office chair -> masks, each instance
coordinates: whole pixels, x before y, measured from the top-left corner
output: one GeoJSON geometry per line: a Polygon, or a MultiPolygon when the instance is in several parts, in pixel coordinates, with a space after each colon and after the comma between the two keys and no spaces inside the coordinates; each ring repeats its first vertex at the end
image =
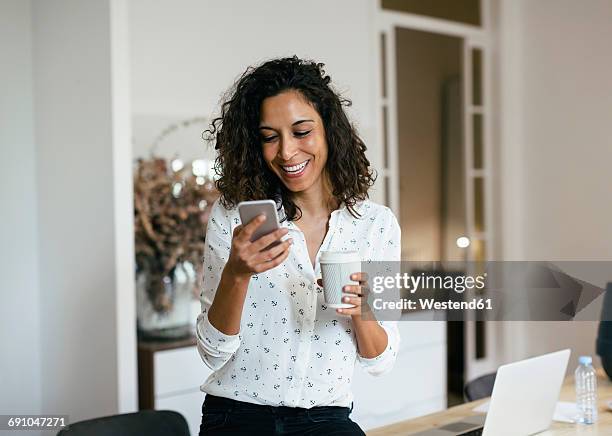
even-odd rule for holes
{"type": "Polygon", "coordinates": [[[601,358],[601,362],[604,369],[610,380],[612,380],[612,282],[607,284],[606,291],[603,302],[601,316],[596,344],[596,349],[597,353],[601,358]]]}
{"type": "Polygon", "coordinates": [[[57,434],[57,436],[139,436],[143,435],[152,436],[190,436],[188,425],[184,417],[179,412],[169,411],[144,410],[138,412],[111,416],[92,419],[71,424],[57,434]]]}
{"type": "Polygon", "coordinates": [[[464,387],[464,397],[468,402],[477,400],[491,396],[496,376],[496,373],[490,373],[477,378],[467,383],[464,387]]]}

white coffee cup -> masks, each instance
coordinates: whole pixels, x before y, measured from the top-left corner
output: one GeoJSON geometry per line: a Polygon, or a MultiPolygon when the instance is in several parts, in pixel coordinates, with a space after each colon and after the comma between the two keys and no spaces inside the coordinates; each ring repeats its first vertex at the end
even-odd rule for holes
{"type": "Polygon", "coordinates": [[[324,292],[325,303],[328,307],[335,308],[351,308],[356,306],[341,301],[344,296],[354,296],[354,294],[341,292],[344,286],[352,284],[359,284],[359,282],[351,279],[350,276],[355,273],[361,272],[361,261],[358,252],[350,251],[322,251],[320,257],[320,262],[324,292]]]}

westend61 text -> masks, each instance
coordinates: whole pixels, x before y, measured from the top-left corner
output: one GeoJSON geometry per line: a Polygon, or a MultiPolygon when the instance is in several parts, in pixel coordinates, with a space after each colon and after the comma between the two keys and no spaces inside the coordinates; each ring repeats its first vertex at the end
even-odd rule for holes
{"type": "Polygon", "coordinates": [[[427,299],[421,298],[417,300],[401,299],[398,301],[385,301],[381,298],[375,298],[373,301],[373,308],[376,310],[427,310],[492,310],[492,303],[490,298],[477,298],[467,301],[438,301],[432,298],[427,299]]]}

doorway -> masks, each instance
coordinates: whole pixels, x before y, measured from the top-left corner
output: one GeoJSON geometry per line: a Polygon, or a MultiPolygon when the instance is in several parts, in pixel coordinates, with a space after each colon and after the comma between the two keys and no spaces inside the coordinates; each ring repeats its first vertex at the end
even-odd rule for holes
{"type": "MultiPolygon", "coordinates": [[[[466,251],[457,246],[456,240],[466,235],[462,114],[463,110],[463,97],[461,93],[463,41],[458,37],[404,28],[395,28],[395,37],[397,114],[398,120],[398,145],[400,213],[399,219],[403,234],[402,245],[402,259],[421,262],[438,261],[466,261],[466,251]]],[[[461,403],[465,369],[464,323],[460,321],[448,321],[446,326],[447,334],[447,401],[449,406],[461,403]]]]}
{"type": "MultiPolygon", "coordinates": [[[[490,67],[488,62],[491,45],[489,19],[469,24],[447,21],[433,13],[420,15],[404,10],[407,3],[401,3],[402,8],[392,12],[387,7],[391,2],[384,0],[378,14],[381,89],[379,102],[381,109],[385,199],[398,218],[402,228],[402,261],[465,261],[465,274],[475,274],[473,261],[485,262],[492,251],[491,174],[491,136],[490,67]]],[[[466,321],[447,321],[446,351],[447,373],[447,400],[449,406],[463,401],[462,393],[465,382],[496,369],[494,324],[470,320],[466,321]]],[[[483,9],[489,10],[488,2],[483,0],[483,9]]]]}
{"type": "Polygon", "coordinates": [[[452,242],[465,235],[464,180],[463,156],[461,74],[462,42],[460,38],[404,28],[396,28],[397,97],[398,145],[400,211],[399,216],[400,224],[406,237],[402,241],[402,258],[410,261],[465,261],[465,255],[452,242]]]}

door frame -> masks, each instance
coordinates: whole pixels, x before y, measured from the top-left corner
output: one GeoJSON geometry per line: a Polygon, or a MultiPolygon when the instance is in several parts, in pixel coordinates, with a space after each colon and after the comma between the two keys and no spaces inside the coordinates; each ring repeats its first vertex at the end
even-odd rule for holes
{"type": "MultiPolygon", "coordinates": [[[[398,161],[399,149],[398,126],[395,28],[399,27],[461,38],[463,43],[463,96],[472,96],[472,62],[471,55],[474,48],[480,49],[482,53],[482,105],[478,109],[468,104],[467,98],[463,98],[463,117],[465,174],[466,232],[469,237],[486,241],[486,250],[489,258],[495,251],[493,180],[493,122],[492,55],[494,44],[492,25],[492,0],[481,0],[481,27],[408,13],[382,10],[381,0],[373,1],[370,12],[373,17],[373,65],[372,74],[376,90],[373,99],[376,105],[375,125],[377,134],[377,143],[381,144],[382,155],[387,155],[387,164],[380,158],[382,170],[378,173],[383,178],[382,190],[385,203],[399,216],[400,195],[399,190],[400,171],[398,161]],[[475,234],[473,209],[474,202],[473,177],[483,177],[484,195],[485,233],[475,234]],[[472,152],[473,136],[472,115],[477,112],[483,113],[483,168],[478,170],[472,168],[473,157],[472,152]],[[383,66],[383,37],[385,42],[385,60],[383,66]],[[386,126],[381,114],[386,109],[386,126]]],[[[476,359],[476,322],[466,321],[465,378],[469,380],[497,369],[500,357],[495,338],[499,335],[497,323],[486,322],[486,347],[488,351],[486,358],[476,359]]],[[[468,261],[472,260],[471,251],[468,251],[468,261]]]]}

